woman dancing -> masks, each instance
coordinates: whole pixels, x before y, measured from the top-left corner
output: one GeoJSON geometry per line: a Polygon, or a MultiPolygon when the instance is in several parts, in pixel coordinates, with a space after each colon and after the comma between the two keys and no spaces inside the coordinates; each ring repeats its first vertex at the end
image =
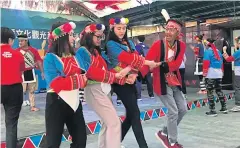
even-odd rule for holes
{"type": "Polygon", "coordinates": [[[47,85],[48,88],[46,100],[46,107],[45,116],[46,124],[46,128],[47,148],[55,148],[60,147],[63,132],[65,123],[72,138],[71,148],[86,148],[86,138],[87,140],[85,122],[83,116],[82,107],[81,103],[78,98],[73,98],[78,96],[78,90],[86,86],[87,79],[85,73],[83,62],[79,55],[75,55],[73,47],[74,41],[73,30],[77,26],[72,22],[66,23],[62,23],[58,22],[58,23],[53,24],[50,34],[49,38],[50,50],[46,55],[44,59],[44,72],[47,85]],[[75,105],[74,111],[64,100],[71,100],[75,100],[75,102],[72,102],[73,106],[75,105]]]}
{"type": "Polygon", "coordinates": [[[84,94],[86,99],[87,104],[100,116],[102,123],[102,128],[106,130],[99,135],[99,148],[120,148],[121,140],[121,123],[116,111],[111,101],[108,96],[111,90],[110,84],[120,82],[119,80],[127,74],[131,70],[130,66],[126,68],[119,73],[115,73],[107,71],[107,65],[106,61],[107,61],[106,55],[102,52],[100,48],[101,42],[105,37],[104,33],[105,26],[102,24],[90,24],[85,27],[81,34],[81,38],[80,42],[81,46],[77,53],[83,57],[87,70],[88,83],[84,90],[84,94]]]}
{"type": "Polygon", "coordinates": [[[127,34],[127,30],[128,18],[116,18],[114,19],[110,19],[109,24],[110,22],[110,30],[109,35],[106,46],[107,46],[107,52],[110,62],[111,62],[110,69],[117,72],[124,68],[128,66],[132,66],[132,69],[128,75],[126,82],[129,84],[120,85],[116,83],[112,85],[114,91],[121,100],[126,109],[126,118],[122,125],[122,141],[132,125],[132,128],[140,148],[148,148],[143,132],[142,126],[140,120],[140,113],[137,102],[136,89],[134,82],[135,82],[139,69],[144,65],[148,65],[151,67],[156,67],[160,65],[152,61],[148,61],[144,59],[144,57],[139,56],[132,41],[128,40],[127,34]]]}

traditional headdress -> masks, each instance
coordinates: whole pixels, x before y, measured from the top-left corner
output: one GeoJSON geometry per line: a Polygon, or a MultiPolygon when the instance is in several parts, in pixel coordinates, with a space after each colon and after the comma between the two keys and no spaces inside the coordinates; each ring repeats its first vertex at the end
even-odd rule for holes
{"type": "Polygon", "coordinates": [[[69,33],[74,29],[76,28],[76,24],[73,22],[69,22],[67,23],[66,23],[56,28],[51,32],[50,31],[49,38],[55,40],[56,40],[60,37],[64,36],[69,33]]]}
{"type": "Polygon", "coordinates": [[[48,49],[51,48],[52,44],[52,41],[54,41],[61,37],[62,37],[69,33],[74,29],[76,28],[76,24],[73,22],[69,22],[67,23],[66,23],[56,28],[52,31],[49,33],[48,40],[48,45],[49,43],[48,48],[48,49]]]}
{"type": "Polygon", "coordinates": [[[28,40],[28,36],[25,34],[21,34],[17,36],[18,38],[19,39],[28,40]]]}
{"type": "Polygon", "coordinates": [[[165,19],[167,23],[165,28],[175,28],[181,35],[181,29],[183,25],[182,24],[180,21],[174,19],[170,19],[170,17],[168,13],[165,9],[162,9],[161,13],[165,19]]]}
{"type": "Polygon", "coordinates": [[[129,23],[129,19],[127,18],[111,18],[109,21],[110,28],[113,28],[115,26],[113,25],[120,24],[127,25],[129,23]]]}
{"type": "Polygon", "coordinates": [[[105,30],[105,26],[102,24],[91,24],[87,26],[86,26],[80,34],[80,40],[82,36],[86,33],[93,33],[97,31],[104,31],[105,30]]]}
{"type": "Polygon", "coordinates": [[[98,31],[104,31],[105,30],[105,26],[102,24],[91,24],[87,26],[86,26],[84,30],[85,33],[92,33],[98,31]]]}

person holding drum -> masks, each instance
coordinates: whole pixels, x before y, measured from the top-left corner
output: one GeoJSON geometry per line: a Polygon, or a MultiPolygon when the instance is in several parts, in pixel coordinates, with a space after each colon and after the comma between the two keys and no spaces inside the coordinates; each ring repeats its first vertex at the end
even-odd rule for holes
{"type": "Polygon", "coordinates": [[[36,48],[31,47],[29,42],[28,37],[26,34],[22,34],[17,36],[19,41],[19,48],[15,49],[23,54],[25,63],[26,70],[23,74],[23,84],[22,82],[23,87],[23,91],[25,94],[28,89],[30,104],[28,100],[24,102],[24,105],[30,105],[31,107],[31,111],[39,111],[39,108],[36,108],[35,105],[35,97],[34,92],[37,88],[37,84],[38,86],[36,75],[34,69],[36,66],[40,69],[41,73],[42,79],[44,79],[44,75],[43,71],[42,60],[36,48]]]}

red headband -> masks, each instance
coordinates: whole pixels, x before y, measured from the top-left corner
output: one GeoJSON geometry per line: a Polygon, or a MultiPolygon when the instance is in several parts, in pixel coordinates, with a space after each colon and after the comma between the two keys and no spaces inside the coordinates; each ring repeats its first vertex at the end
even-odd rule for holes
{"type": "Polygon", "coordinates": [[[181,25],[180,25],[174,21],[172,21],[172,20],[168,22],[166,26],[166,28],[174,28],[179,32],[181,32],[181,27],[182,29],[181,25]]]}

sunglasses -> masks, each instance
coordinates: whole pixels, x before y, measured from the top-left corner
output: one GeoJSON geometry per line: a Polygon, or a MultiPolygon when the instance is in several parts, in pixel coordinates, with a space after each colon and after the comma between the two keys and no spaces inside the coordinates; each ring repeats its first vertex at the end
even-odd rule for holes
{"type": "Polygon", "coordinates": [[[100,35],[102,36],[93,35],[96,37],[97,37],[98,40],[105,40],[105,35],[100,35]]]}

